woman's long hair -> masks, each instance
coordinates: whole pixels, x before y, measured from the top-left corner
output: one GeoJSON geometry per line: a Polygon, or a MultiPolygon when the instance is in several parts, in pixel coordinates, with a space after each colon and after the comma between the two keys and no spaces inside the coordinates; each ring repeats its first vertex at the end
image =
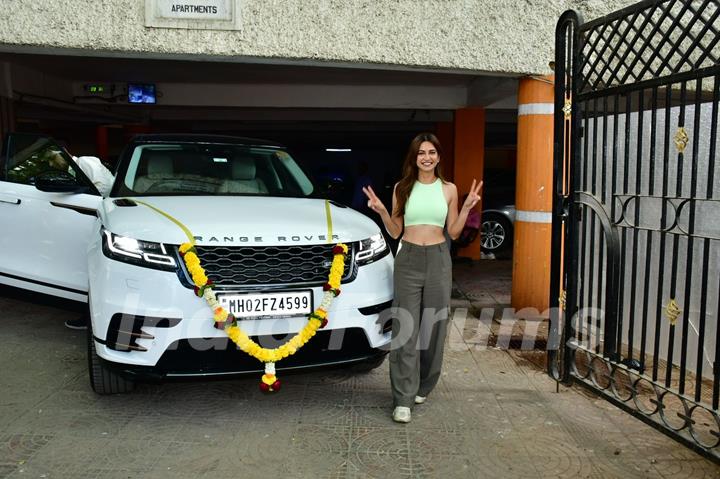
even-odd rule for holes
{"type": "MultiPolygon", "coordinates": [[[[439,160],[442,160],[443,156],[442,148],[439,141],[435,135],[431,133],[420,133],[412,141],[409,147],[403,166],[403,175],[401,179],[398,183],[395,192],[397,201],[395,210],[393,214],[403,216],[405,213],[405,207],[413,187],[418,178],[417,156],[422,142],[431,142],[437,151],[439,160]]],[[[441,161],[435,166],[435,175],[444,183],[446,183],[441,171],[441,161]]]]}

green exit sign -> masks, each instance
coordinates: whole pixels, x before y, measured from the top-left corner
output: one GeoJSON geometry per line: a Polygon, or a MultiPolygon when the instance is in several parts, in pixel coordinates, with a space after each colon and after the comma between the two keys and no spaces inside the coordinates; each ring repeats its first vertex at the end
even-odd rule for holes
{"type": "Polygon", "coordinates": [[[101,84],[86,84],[85,87],[85,91],[89,93],[96,94],[101,94],[106,93],[107,89],[105,85],[101,84]]]}

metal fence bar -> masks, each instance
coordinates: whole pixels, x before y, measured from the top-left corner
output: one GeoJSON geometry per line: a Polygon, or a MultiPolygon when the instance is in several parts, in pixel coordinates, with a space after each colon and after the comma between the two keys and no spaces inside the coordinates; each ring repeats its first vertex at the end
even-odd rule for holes
{"type": "MultiPolygon", "coordinates": [[[[600,348],[599,319],[596,315],[596,310],[594,300],[595,294],[595,280],[596,276],[595,267],[595,261],[596,215],[586,207],[585,210],[589,216],[589,225],[586,225],[587,237],[589,246],[587,251],[589,264],[588,273],[587,301],[586,305],[591,313],[588,316],[588,325],[593,337],[594,350],[597,354],[600,348]]],[[[587,192],[588,186],[594,197],[596,193],[597,175],[597,130],[598,108],[598,100],[594,99],[592,102],[593,113],[592,118],[592,136],[591,143],[592,147],[591,154],[590,168],[587,175],[589,183],[583,190],[587,192]]]]}
{"type": "MultiPolygon", "coordinates": [[[[662,201],[660,224],[661,230],[659,233],[660,237],[658,273],[659,279],[659,283],[657,291],[655,318],[655,337],[653,350],[654,354],[652,377],[653,382],[658,381],[658,372],[659,360],[661,356],[660,349],[661,327],[663,315],[662,309],[665,274],[663,274],[665,267],[665,258],[667,233],[665,231],[668,219],[668,202],[662,201]]],[[[670,137],[672,94],[671,85],[667,85],[665,93],[664,139],[663,148],[663,177],[662,198],[668,197],[669,187],[670,155],[670,137]]]]}
{"type": "MultiPolygon", "coordinates": [[[[632,230],[632,245],[631,252],[632,256],[630,280],[630,296],[628,346],[627,359],[626,364],[632,364],[634,352],[635,327],[636,323],[633,319],[635,315],[635,305],[637,293],[637,284],[636,280],[638,272],[637,264],[638,262],[638,242],[639,232],[636,230],[632,230]]],[[[639,90],[637,96],[638,105],[637,112],[637,142],[635,160],[635,185],[634,187],[635,195],[641,195],[642,171],[642,159],[644,104],[644,90],[639,90]]],[[[640,223],[640,215],[641,205],[639,204],[640,198],[636,198],[633,202],[635,208],[633,225],[636,226],[640,223]]],[[[626,179],[629,175],[630,174],[626,174],[626,179]]]]}
{"type": "MultiPolygon", "coordinates": [[[[579,274],[580,282],[578,298],[578,307],[581,312],[584,312],[585,316],[578,316],[578,327],[579,341],[591,341],[592,337],[591,319],[586,314],[585,308],[587,303],[585,299],[587,290],[587,267],[588,259],[587,252],[589,239],[587,230],[588,218],[588,214],[587,207],[583,206],[581,212],[582,216],[581,223],[581,235],[579,239],[582,243],[580,249],[580,269],[579,274]]],[[[583,149],[582,158],[588,158],[589,115],[590,115],[587,103],[583,101],[583,127],[582,131],[583,137],[583,149]]],[[[579,188],[574,191],[585,191],[588,183],[588,170],[584,161],[579,164],[578,174],[583,178],[579,188]]]]}
{"type": "MultiPolygon", "coordinates": [[[[720,102],[720,75],[714,76],[714,83],[712,99],[712,112],[710,142],[708,180],[706,194],[708,198],[713,196],[716,147],[718,136],[718,106],[720,102]]],[[[720,390],[720,346],[720,323],[720,294],[718,294],[718,303],[715,310],[715,323],[716,327],[715,352],[713,375],[712,408],[717,410],[720,390]]],[[[716,291],[720,291],[719,286],[716,291]]]]}
{"type": "MultiPolygon", "coordinates": [[[[685,393],[687,367],[687,359],[688,337],[690,318],[691,295],[692,291],[694,265],[693,264],[695,242],[693,235],[695,230],[696,202],[690,200],[690,207],[687,245],[684,305],[685,313],[683,317],[681,343],[679,389],[680,395],[685,393]]],[[[702,95],[702,81],[699,77],[695,83],[694,116],[693,122],[692,157],[690,196],[694,199],[697,195],[698,157],[699,146],[698,139],[700,128],[700,114],[702,95]]],[[[702,346],[698,344],[698,349],[702,351],[702,346]]],[[[702,377],[695,379],[701,381],[702,377]]]]}
{"type": "MultiPolygon", "coordinates": [[[[625,320],[625,309],[624,305],[625,299],[625,275],[627,255],[627,229],[623,229],[622,232],[620,246],[621,258],[619,276],[620,285],[617,295],[619,296],[618,305],[618,326],[616,338],[617,343],[616,348],[617,353],[621,353],[623,349],[623,339],[625,320]]],[[[631,95],[627,94],[625,98],[624,147],[622,193],[627,196],[629,185],[629,160],[631,131],[631,124],[630,119],[632,108],[632,104],[631,95]]],[[[623,204],[623,221],[625,208],[623,204]]]]}
{"type": "Polygon", "coordinates": [[[685,80],[693,80],[699,76],[705,77],[714,75],[720,68],[719,64],[700,69],[681,72],[666,76],[639,81],[635,83],[614,86],[596,90],[584,92],[578,94],[580,100],[589,100],[598,97],[608,96],[616,93],[625,94],[636,91],[640,89],[648,89],[657,86],[664,86],[679,83],[685,80]]]}
{"type": "MultiPolygon", "coordinates": [[[[646,245],[644,293],[642,305],[641,318],[642,322],[641,329],[641,341],[639,357],[640,365],[640,371],[644,372],[646,368],[646,357],[648,316],[650,297],[651,260],[653,248],[653,232],[649,231],[646,234],[646,245]]],[[[648,193],[650,196],[654,195],[655,171],[656,138],[657,122],[658,92],[658,87],[652,88],[651,101],[651,112],[650,156],[648,182],[648,193]]]]}
{"type": "Polygon", "coordinates": [[[556,79],[554,89],[555,110],[554,115],[554,129],[556,133],[554,138],[553,193],[552,247],[550,269],[550,294],[549,303],[551,315],[548,336],[548,349],[547,366],[549,374],[554,378],[567,381],[569,370],[565,365],[565,358],[569,356],[565,351],[565,345],[561,343],[561,338],[570,322],[560,308],[562,291],[565,287],[563,276],[568,273],[563,264],[567,259],[567,255],[562,253],[567,241],[568,222],[566,216],[566,203],[569,193],[570,170],[569,166],[572,159],[572,149],[571,142],[575,135],[572,134],[572,115],[566,115],[565,108],[568,100],[572,102],[572,84],[573,36],[576,32],[576,18],[572,12],[565,15],[566,19],[559,21],[556,30],[556,79]],[[561,326],[562,319],[568,324],[561,326]]]}
{"type": "MultiPolygon", "coordinates": [[[[618,259],[620,252],[616,245],[609,246],[608,253],[606,302],[605,303],[606,331],[606,347],[613,348],[608,352],[614,355],[621,353],[621,346],[622,316],[619,310],[620,300],[615,292],[622,283],[622,277],[618,275],[623,261],[618,259]]],[[[610,204],[610,223],[614,224],[616,217],[616,203],[614,195],[617,190],[618,176],[618,143],[620,108],[620,94],[615,94],[613,104],[613,138],[611,191],[608,200],[610,204]]]]}
{"type": "MultiPolygon", "coordinates": [[[[666,360],[667,365],[665,386],[670,388],[672,378],[675,337],[675,321],[670,325],[668,337],[668,352],[666,360]]],[[[679,249],[679,239],[677,235],[672,235],[672,267],[670,293],[670,298],[676,298],[677,286],[678,266],[677,261],[679,249]]],[[[683,151],[678,151],[677,160],[677,175],[675,196],[678,197],[682,196],[682,187],[684,156],[683,151]]],[[[684,128],[685,124],[685,116],[687,89],[687,81],[681,82],[680,105],[680,112],[678,122],[678,128],[684,128]]],[[[682,321],[687,321],[683,314],[678,318],[682,321]]]]}
{"type": "Polygon", "coordinates": [[[696,362],[696,367],[695,376],[696,380],[694,397],[695,401],[700,402],[702,397],[703,377],[703,359],[706,323],[707,303],[707,292],[710,255],[710,239],[703,239],[703,255],[702,268],[700,309],[699,316],[698,343],[696,362]]]}
{"type": "Polygon", "coordinates": [[[613,196],[617,190],[618,164],[618,138],[620,111],[620,94],[613,94],[613,129],[612,142],[613,146],[612,151],[612,158],[611,163],[612,167],[611,194],[609,201],[610,205],[610,219],[614,224],[616,220],[616,202],[613,196]]]}
{"type": "MultiPolygon", "coordinates": [[[[616,333],[616,324],[614,324],[614,317],[607,314],[607,302],[602,300],[608,297],[607,290],[608,283],[607,278],[608,269],[605,258],[605,254],[606,242],[601,225],[599,225],[598,271],[599,275],[596,302],[598,308],[604,307],[604,313],[603,317],[604,325],[605,337],[613,337],[616,333]]],[[[607,180],[607,146],[608,130],[607,126],[608,120],[608,99],[605,97],[602,104],[602,146],[600,162],[601,170],[599,179],[600,181],[600,203],[606,206],[607,180]]],[[[615,342],[611,340],[603,342],[603,351],[605,356],[612,357],[615,355],[615,342]]],[[[598,171],[595,167],[593,171],[598,171]]]]}
{"type": "MultiPolygon", "coordinates": [[[[571,153],[570,157],[569,194],[565,264],[565,271],[567,271],[567,305],[565,331],[566,340],[577,337],[573,319],[577,316],[579,256],[579,207],[572,194],[580,188],[580,168],[582,163],[580,154],[581,120],[583,116],[582,105],[577,96],[578,87],[576,83],[581,77],[581,52],[583,48],[582,40],[579,34],[579,27],[581,20],[578,14],[574,12],[568,12],[560,19],[572,25],[572,68],[571,72],[572,80],[571,133],[570,143],[571,153]]],[[[568,380],[572,366],[571,363],[573,359],[572,351],[567,351],[564,357],[564,380],[568,380]]]]}

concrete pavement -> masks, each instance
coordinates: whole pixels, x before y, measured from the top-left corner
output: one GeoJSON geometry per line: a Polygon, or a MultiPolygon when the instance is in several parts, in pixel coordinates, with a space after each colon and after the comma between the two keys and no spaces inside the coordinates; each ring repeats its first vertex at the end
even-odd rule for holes
{"type": "Polygon", "coordinates": [[[483,261],[454,267],[460,298],[453,300],[456,311],[468,310],[462,321],[456,316],[449,338],[441,382],[425,404],[414,408],[412,423],[401,426],[390,421],[391,403],[387,363],[369,374],[355,374],[345,369],[282,376],[283,390],[274,397],[259,393],[256,375],[238,380],[143,384],[132,394],[108,397],[95,396],[88,384],[84,333],[65,329],[62,321],[80,313],[61,304],[39,304],[33,296],[11,293],[0,296],[0,365],[0,477],[18,478],[303,477],[339,478],[452,477],[663,477],[684,478],[720,477],[719,467],[599,398],[577,388],[559,387],[542,371],[543,352],[502,350],[493,346],[493,331],[474,316],[484,307],[501,307],[509,302],[510,261],[483,261]]]}

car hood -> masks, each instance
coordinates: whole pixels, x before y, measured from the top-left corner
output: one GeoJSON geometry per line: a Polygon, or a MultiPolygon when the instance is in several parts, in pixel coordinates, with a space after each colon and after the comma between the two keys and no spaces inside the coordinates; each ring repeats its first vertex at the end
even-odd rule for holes
{"type": "MultiPolygon", "coordinates": [[[[325,200],[299,198],[190,196],[182,197],[159,196],[135,198],[165,213],[183,224],[195,237],[198,245],[248,245],[319,244],[327,242],[328,225],[326,218],[325,200]]],[[[100,217],[104,227],[113,233],[141,240],[177,244],[187,241],[187,237],[180,226],[157,211],[143,204],[132,206],[119,206],[114,198],[108,198],[103,201],[100,217]]],[[[380,232],[378,226],[367,217],[347,207],[330,204],[333,242],[349,242],[367,238],[380,232]]]]}

